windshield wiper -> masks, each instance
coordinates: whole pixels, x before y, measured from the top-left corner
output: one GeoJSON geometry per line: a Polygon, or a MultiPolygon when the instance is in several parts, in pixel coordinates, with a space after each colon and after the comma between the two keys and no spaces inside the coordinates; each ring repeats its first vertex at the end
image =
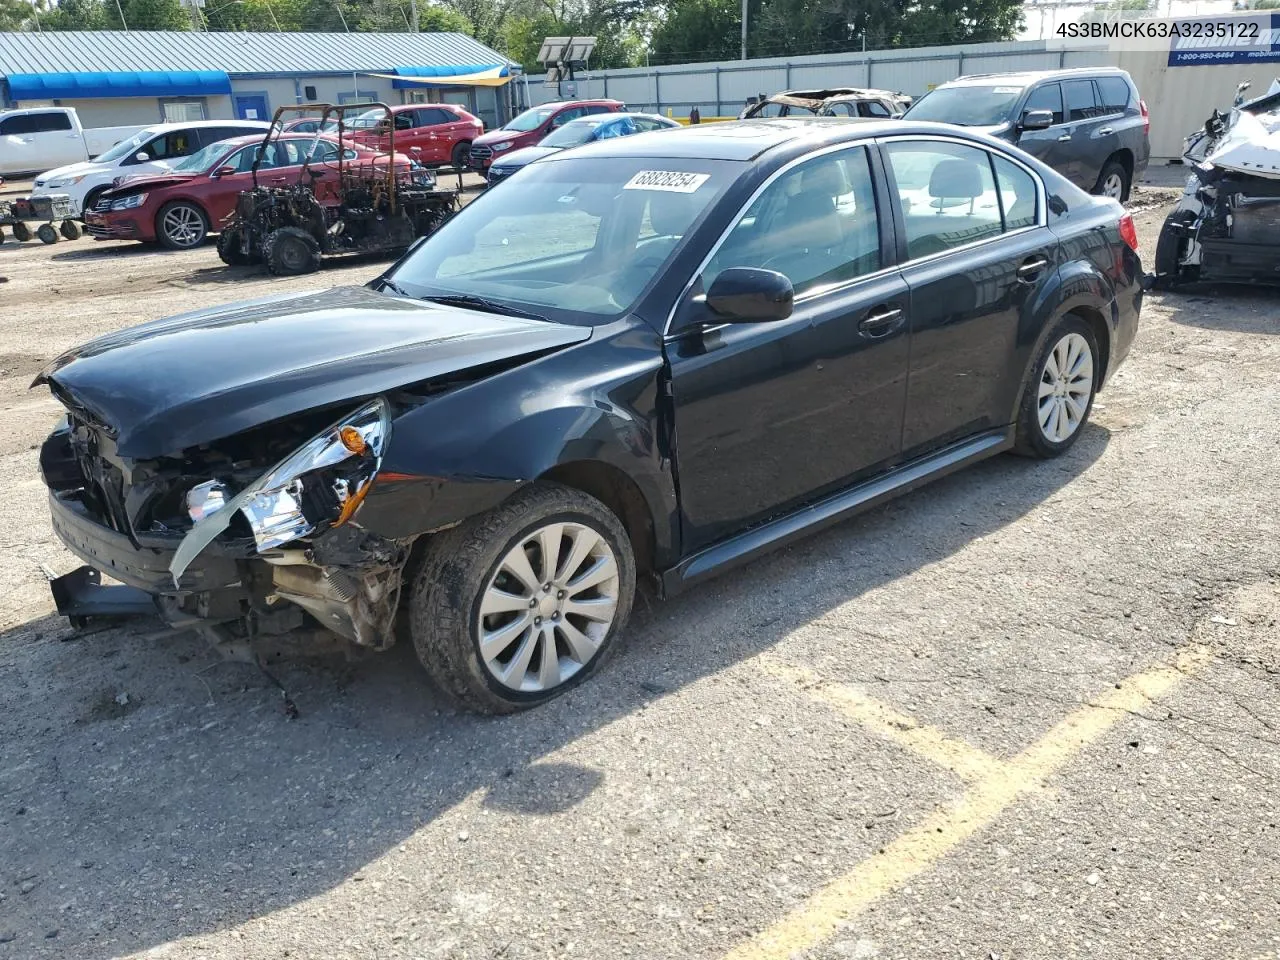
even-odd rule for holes
{"type": "Polygon", "coordinates": [[[407,298],[414,299],[408,292],[391,280],[386,278],[380,278],[379,281],[383,289],[387,289],[396,294],[407,298]]]}
{"type": "Polygon", "coordinates": [[[447,295],[433,295],[420,298],[438,304],[475,308],[487,312],[550,322],[550,318],[542,315],[522,310],[492,300],[472,295],[451,294],[447,295]]]}

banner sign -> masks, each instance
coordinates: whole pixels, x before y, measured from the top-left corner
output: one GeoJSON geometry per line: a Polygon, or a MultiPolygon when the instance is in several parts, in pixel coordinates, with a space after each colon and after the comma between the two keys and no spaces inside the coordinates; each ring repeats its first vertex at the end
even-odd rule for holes
{"type": "Polygon", "coordinates": [[[1280,12],[1262,15],[1204,17],[1166,21],[1170,24],[1168,66],[1184,66],[1280,62],[1280,12]]]}

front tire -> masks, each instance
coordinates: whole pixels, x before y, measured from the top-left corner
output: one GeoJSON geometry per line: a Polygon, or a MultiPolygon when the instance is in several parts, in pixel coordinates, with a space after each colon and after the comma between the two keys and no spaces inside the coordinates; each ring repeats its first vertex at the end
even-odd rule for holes
{"type": "Polygon", "coordinates": [[[619,519],[598,500],[577,490],[556,484],[534,483],[500,506],[434,537],[413,580],[410,604],[410,629],[419,659],[437,685],[460,706],[481,713],[509,713],[539,705],[578,685],[601,668],[620,648],[618,637],[630,613],[635,587],[635,561],[630,541],[619,519]]]}
{"type": "Polygon", "coordinates": [[[245,266],[254,262],[255,258],[252,253],[245,253],[241,248],[243,233],[239,227],[230,227],[224,229],[218,236],[216,247],[219,258],[226,264],[230,266],[245,266]]]}
{"type": "Polygon", "coordinates": [[[321,257],[320,247],[314,237],[306,231],[297,227],[282,227],[270,233],[263,244],[263,255],[270,273],[277,276],[291,276],[314,272],[319,269],[321,257]]]}
{"type": "Polygon", "coordinates": [[[209,222],[203,210],[195,204],[184,201],[173,201],[161,208],[156,219],[156,235],[161,245],[170,250],[183,250],[192,249],[204,242],[209,230],[209,222]]]}
{"type": "Polygon", "coordinates": [[[1087,423],[1101,373],[1098,345],[1092,329],[1084,320],[1069,313],[1055,324],[1035,360],[1024,390],[1016,427],[1015,453],[1044,459],[1062,455],[1076,442],[1087,423]]]}

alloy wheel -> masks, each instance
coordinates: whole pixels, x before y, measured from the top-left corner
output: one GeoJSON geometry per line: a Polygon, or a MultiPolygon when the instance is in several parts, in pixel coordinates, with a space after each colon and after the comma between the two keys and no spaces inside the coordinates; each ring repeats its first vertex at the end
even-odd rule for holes
{"type": "Polygon", "coordinates": [[[1112,173],[1103,181],[1102,195],[1118,201],[1122,200],[1123,196],[1124,184],[1123,177],[1118,173],[1112,173]]]}
{"type": "Polygon", "coordinates": [[[507,552],[490,578],[481,597],[477,626],[481,659],[491,676],[506,688],[528,693],[544,693],[568,681],[592,660],[609,633],[618,608],[619,572],[617,559],[605,538],[587,525],[570,522],[552,522],[527,533],[507,552]]]}
{"type": "Polygon", "coordinates": [[[1038,421],[1044,437],[1053,443],[1062,443],[1069,439],[1079,428],[1087,414],[1093,385],[1093,358],[1089,342],[1078,333],[1070,333],[1059,340],[1047,357],[1041,374],[1038,391],[1038,421]]]}
{"type": "Polygon", "coordinates": [[[193,246],[203,238],[206,233],[201,213],[190,206],[180,205],[172,207],[163,214],[162,221],[162,229],[167,237],[175,246],[184,247],[193,246]]]}

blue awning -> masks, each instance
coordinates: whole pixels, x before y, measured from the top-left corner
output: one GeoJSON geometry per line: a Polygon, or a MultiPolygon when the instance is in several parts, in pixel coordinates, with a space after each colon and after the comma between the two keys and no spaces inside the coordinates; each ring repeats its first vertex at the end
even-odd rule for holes
{"type": "Polygon", "coordinates": [[[402,77],[415,79],[393,80],[393,89],[412,89],[424,86],[443,86],[474,85],[476,75],[496,76],[504,78],[509,77],[509,69],[508,65],[496,63],[440,66],[400,66],[393,69],[394,74],[402,77]]]}
{"type": "Polygon", "coordinates": [[[125,72],[78,72],[7,75],[10,99],[16,101],[24,100],[231,95],[230,79],[227,73],[219,71],[129,71],[125,72]]]}

